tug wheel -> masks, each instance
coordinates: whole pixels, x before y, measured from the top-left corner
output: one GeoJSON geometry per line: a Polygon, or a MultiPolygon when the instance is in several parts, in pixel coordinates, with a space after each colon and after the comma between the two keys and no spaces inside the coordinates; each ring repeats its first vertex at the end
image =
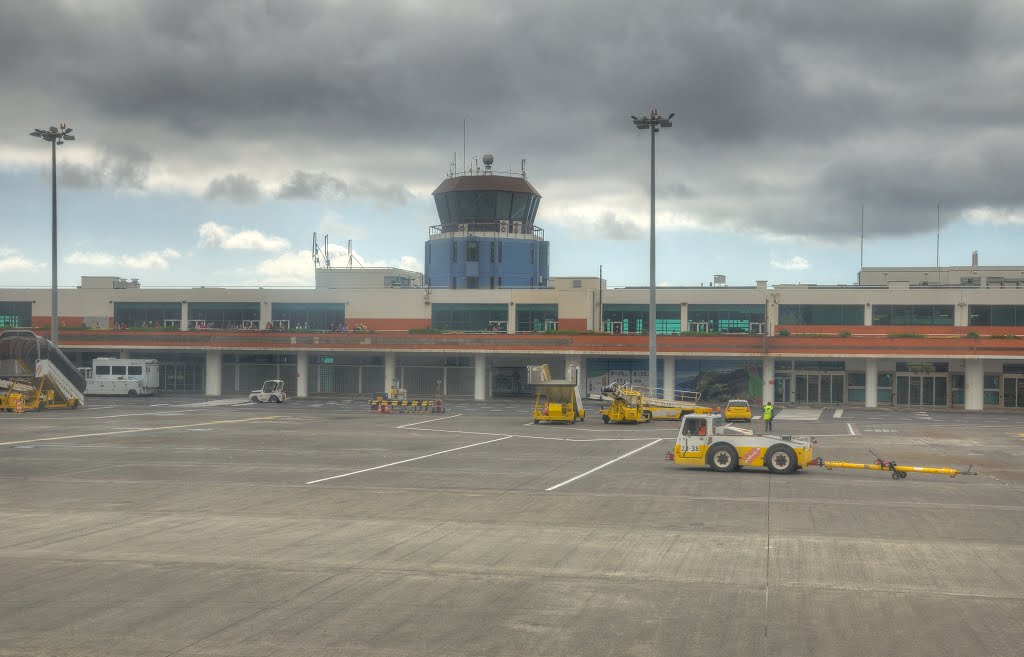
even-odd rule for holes
{"type": "Polygon", "coordinates": [[[719,444],[711,447],[708,452],[706,461],[708,466],[714,471],[723,472],[730,472],[736,469],[738,464],[738,456],[735,449],[730,444],[719,444]]]}
{"type": "Polygon", "coordinates": [[[794,451],[789,447],[785,445],[775,445],[768,450],[764,462],[768,470],[774,474],[789,474],[793,472],[797,469],[798,462],[794,451]]]}

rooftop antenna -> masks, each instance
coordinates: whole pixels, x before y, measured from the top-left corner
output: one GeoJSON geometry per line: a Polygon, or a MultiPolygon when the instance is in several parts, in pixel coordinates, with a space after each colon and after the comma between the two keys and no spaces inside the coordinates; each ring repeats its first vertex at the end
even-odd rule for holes
{"type": "MultiPolygon", "coordinates": [[[[864,240],[865,215],[864,212],[864,205],[862,202],[861,211],[861,224],[860,247],[860,270],[863,270],[864,240]]],[[[859,277],[858,282],[859,284],[859,277]]]]}
{"type": "Polygon", "coordinates": [[[937,208],[936,239],[936,268],[939,269],[940,265],[939,255],[940,233],[940,204],[937,204],[937,208]]]}
{"type": "Polygon", "coordinates": [[[313,242],[312,257],[315,267],[319,267],[320,263],[319,252],[319,248],[316,231],[313,234],[313,242]]]}
{"type": "Polygon", "coordinates": [[[324,240],[324,250],[323,248],[324,255],[325,265],[328,269],[331,267],[329,253],[329,237],[325,233],[324,240]]]}
{"type": "Polygon", "coordinates": [[[521,170],[522,176],[525,180],[526,176],[526,160],[524,157],[521,161],[521,170]]]}
{"type": "Polygon", "coordinates": [[[467,120],[464,116],[464,137],[463,160],[463,165],[465,170],[468,166],[466,154],[467,146],[466,147],[467,141],[467,120]]]}
{"type": "Polygon", "coordinates": [[[353,266],[352,240],[350,238],[347,243],[348,257],[348,267],[350,270],[353,266]]]}

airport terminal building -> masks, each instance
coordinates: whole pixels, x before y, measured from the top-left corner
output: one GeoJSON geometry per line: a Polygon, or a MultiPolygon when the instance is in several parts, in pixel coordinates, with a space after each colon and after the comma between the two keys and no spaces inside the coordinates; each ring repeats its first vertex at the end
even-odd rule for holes
{"type": "MultiPolygon", "coordinates": [[[[933,268],[865,268],[854,285],[782,285],[670,287],[658,288],[656,317],[650,318],[648,288],[612,288],[596,277],[549,277],[549,245],[534,222],[541,196],[523,177],[494,174],[489,169],[472,175],[450,177],[433,193],[441,223],[429,229],[424,273],[387,268],[316,268],[314,288],[151,288],[116,276],[84,277],[77,288],[59,290],[60,347],[79,366],[103,356],[154,358],[160,362],[161,389],[228,396],[244,394],[268,378],[283,378],[290,395],[371,395],[397,383],[413,397],[437,395],[480,399],[528,393],[526,366],[547,362],[555,376],[578,366],[587,394],[615,381],[648,386],[648,331],[657,331],[657,389],[700,391],[703,400],[713,404],[737,397],[791,405],[842,405],[874,407],[1024,408],[1024,267],[970,266],[933,268]]],[[[0,289],[0,327],[29,326],[47,334],[51,315],[49,288],[0,289]]]]}

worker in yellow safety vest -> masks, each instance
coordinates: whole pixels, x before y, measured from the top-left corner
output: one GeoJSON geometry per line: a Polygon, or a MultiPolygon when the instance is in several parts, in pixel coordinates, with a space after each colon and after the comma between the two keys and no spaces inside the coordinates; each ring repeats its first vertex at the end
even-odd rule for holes
{"type": "Polygon", "coordinates": [[[763,417],[765,425],[765,431],[772,431],[772,421],[774,417],[774,407],[771,401],[769,401],[764,404],[763,411],[763,417]]]}

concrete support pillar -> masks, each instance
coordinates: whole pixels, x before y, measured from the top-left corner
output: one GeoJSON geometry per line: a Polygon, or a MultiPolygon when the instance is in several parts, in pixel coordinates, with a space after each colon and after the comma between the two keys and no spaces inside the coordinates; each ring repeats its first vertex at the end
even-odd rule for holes
{"type": "Polygon", "coordinates": [[[205,395],[217,397],[222,395],[222,369],[223,353],[219,351],[206,351],[206,374],[205,378],[206,384],[205,395]]]}
{"type": "Polygon", "coordinates": [[[119,358],[123,359],[127,359],[131,358],[130,352],[123,350],[119,352],[119,358]]]}
{"type": "Polygon", "coordinates": [[[300,352],[296,355],[297,371],[296,398],[305,398],[309,396],[309,355],[305,352],[300,352]]]}
{"type": "Polygon", "coordinates": [[[967,360],[965,363],[965,377],[964,406],[965,410],[983,410],[984,402],[984,369],[983,362],[979,360],[967,360]]]}
{"type": "Polygon", "coordinates": [[[487,363],[485,354],[475,354],[474,399],[475,400],[481,401],[486,399],[487,387],[487,363]]]}
{"type": "Polygon", "coordinates": [[[267,325],[272,319],[272,306],[270,302],[262,301],[260,305],[259,329],[265,329],[267,325]]]}
{"type": "Polygon", "coordinates": [[[769,301],[767,305],[765,321],[766,325],[765,329],[768,334],[772,335],[776,332],[779,321],[779,302],[778,293],[773,293],[769,295],[769,301]]]}
{"type": "Polygon", "coordinates": [[[180,331],[188,331],[188,316],[189,310],[187,301],[183,301],[181,304],[181,319],[179,327],[180,331]]]}
{"type": "MultiPolygon", "coordinates": [[[[663,373],[662,390],[660,396],[666,399],[674,399],[676,387],[675,375],[676,361],[676,357],[662,357],[663,367],[663,373]]],[[[685,306],[683,306],[684,311],[685,313],[685,306]]]]}
{"type": "Polygon", "coordinates": [[[865,304],[864,311],[864,326],[873,326],[872,312],[872,308],[870,302],[865,304]]]}
{"type": "Polygon", "coordinates": [[[508,312],[507,333],[512,334],[516,333],[516,316],[515,303],[511,301],[508,305],[508,312]]]}
{"type": "Polygon", "coordinates": [[[964,302],[959,302],[954,308],[954,326],[965,327],[969,325],[969,318],[968,305],[964,302]]]}
{"type": "Polygon", "coordinates": [[[385,352],[384,357],[384,388],[387,392],[395,382],[396,374],[396,354],[393,352],[385,352]]]}
{"type": "Polygon", "coordinates": [[[775,387],[774,383],[775,373],[775,358],[765,357],[762,363],[762,404],[770,402],[774,403],[774,393],[775,387]]]}
{"type": "Polygon", "coordinates": [[[877,408],[878,404],[878,359],[874,358],[867,358],[865,362],[865,408],[877,408]]]}
{"type": "Polygon", "coordinates": [[[566,357],[564,360],[564,379],[571,380],[574,375],[574,371],[578,363],[576,357],[566,357]]]}
{"type": "Polygon", "coordinates": [[[688,319],[688,302],[682,302],[680,308],[680,331],[685,332],[689,330],[688,319]]]}

